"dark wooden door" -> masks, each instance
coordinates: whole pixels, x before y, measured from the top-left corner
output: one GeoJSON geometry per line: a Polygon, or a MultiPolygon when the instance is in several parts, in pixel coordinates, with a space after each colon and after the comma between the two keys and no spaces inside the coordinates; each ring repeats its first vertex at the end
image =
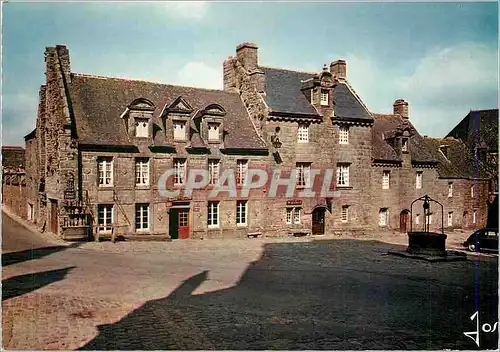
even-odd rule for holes
{"type": "Polygon", "coordinates": [[[50,200],[50,224],[49,224],[51,232],[57,234],[58,232],[58,220],[57,201],[55,200],[50,200]]]}
{"type": "Polygon", "coordinates": [[[313,211],[312,216],[312,234],[315,235],[320,235],[324,234],[325,230],[325,209],[323,208],[318,208],[313,211]]]}
{"type": "Polygon", "coordinates": [[[409,212],[404,210],[400,214],[400,232],[402,233],[406,233],[408,228],[409,212]]]}
{"type": "Polygon", "coordinates": [[[177,239],[179,238],[178,227],[178,210],[180,209],[170,209],[169,212],[169,235],[171,239],[177,239]]]}
{"type": "Polygon", "coordinates": [[[184,239],[190,238],[189,237],[189,209],[179,209],[178,214],[178,230],[179,238],[184,239]]]}

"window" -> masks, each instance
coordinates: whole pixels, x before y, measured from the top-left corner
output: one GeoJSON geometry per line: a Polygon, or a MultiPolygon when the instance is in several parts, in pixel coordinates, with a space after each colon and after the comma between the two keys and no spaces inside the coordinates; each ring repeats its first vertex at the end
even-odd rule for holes
{"type": "Polygon", "coordinates": [[[307,143],[308,141],[309,127],[307,124],[303,124],[301,122],[298,126],[298,142],[301,143],[307,143]]]}
{"type": "Polygon", "coordinates": [[[432,223],[432,214],[428,214],[427,216],[426,214],[426,223],[427,225],[431,225],[432,223]]]}
{"type": "Polygon", "coordinates": [[[323,106],[328,106],[329,104],[329,97],[328,90],[322,89],[321,92],[320,104],[323,106]]]}
{"type": "Polygon", "coordinates": [[[309,187],[310,166],[310,164],[308,163],[297,163],[296,166],[296,178],[297,186],[300,187],[309,187]]]}
{"type": "Polygon", "coordinates": [[[475,186],[474,184],[473,187],[472,185],[470,191],[471,195],[471,198],[474,198],[475,186]]]}
{"type": "Polygon", "coordinates": [[[208,202],[208,214],[207,221],[208,227],[218,227],[219,225],[219,203],[217,202],[208,202]]]}
{"type": "Polygon", "coordinates": [[[420,221],[420,214],[416,214],[415,220],[415,224],[418,225],[419,225],[420,221]]]}
{"type": "Polygon", "coordinates": [[[237,201],[236,208],[236,224],[239,225],[247,225],[247,201],[237,201]]]}
{"type": "Polygon", "coordinates": [[[388,171],[383,171],[382,180],[382,188],[385,189],[389,189],[390,185],[390,172],[388,171]]]}
{"type": "Polygon", "coordinates": [[[149,159],[145,158],[137,158],[135,162],[136,185],[138,186],[142,186],[149,185],[149,159]]]}
{"type": "Polygon", "coordinates": [[[448,216],[447,221],[448,226],[451,227],[453,224],[453,212],[448,212],[448,216]]]}
{"type": "Polygon", "coordinates": [[[382,226],[387,226],[388,224],[388,208],[381,208],[379,212],[379,225],[382,226]]]}
{"type": "Polygon", "coordinates": [[[212,185],[218,184],[217,183],[219,178],[219,161],[217,160],[209,160],[208,163],[209,173],[210,179],[209,183],[212,185]]]}
{"type": "Polygon", "coordinates": [[[300,224],[300,220],[301,208],[299,207],[295,208],[291,207],[293,208],[286,208],[286,223],[289,224],[300,224]]]}
{"type": "Polygon", "coordinates": [[[219,133],[220,125],[217,123],[208,123],[208,140],[211,141],[219,141],[220,138],[219,133]]]}
{"type": "Polygon", "coordinates": [[[113,184],[113,159],[109,157],[105,158],[102,158],[98,159],[98,166],[99,182],[99,186],[112,186],[113,184]]]}
{"type": "Polygon", "coordinates": [[[349,164],[338,164],[337,167],[337,186],[349,186],[349,164]]]}
{"type": "Polygon", "coordinates": [[[148,119],[141,119],[137,118],[135,121],[136,127],[136,137],[146,137],[146,139],[149,135],[148,130],[148,119]]]}
{"type": "Polygon", "coordinates": [[[404,152],[408,152],[408,138],[403,138],[402,141],[402,151],[404,152]]]}
{"type": "Polygon", "coordinates": [[[421,189],[422,187],[422,172],[420,171],[416,173],[416,189],[421,189]]]}
{"type": "Polygon", "coordinates": [[[349,128],[346,126],[341,126],[339,130],[339,144],[349,144],[349,128]]]}
{"type": "Polygon", "coordinates": [[[473,213],[473,223],[476,224],[477,220],[477,210],[474,210],[473,213]]]}
{"type": "Polygon", "coordinates": [[[97,232],[104,233],[109,233],[112,231],[113,215],[113,205],[98,205],[98,225],[97,232]]]}
{"type": "Polygon", "coordinates": [[[174,159],[174,183],[177,184],[184,184],[185,182],[185,177],[186,159],[174,159]]]}
{"type": "Polygon", "coordinates": [[[345,205],[343,207],[342,205],[341,217],[341,221],[345,223],[349,222],[348,221],[348,210],[349,206],[345,205]]]}
{"type": "Polygon", "coordinates": [[[135,222],[136,230],[139,231],[149,230],[149,205],[147,204],[136,204],[136,218],[135,222]]]}
{"type": "Polygon", "coordinates": [[[452,197],[453,195],[453,182],[449,182],[448,185],[448,197],[452,197]]]}
{"type": "Polygon", "coordinates": [[[237,184],[241,185],[245,185],[246,183],[246,178],[248,170],[248,161],[246,160],[237,160],[237,184]]]}
{"type": "Polygon", "coordinates": [[[174,140],[186,140],[186,122],[184,121],[173,121],[174,140]]]}
{"type": "Polygon", "coordinates": [[[34,218],[34,208],[33,204],[28,204],[28,220],[32,221],[34,218]]]}

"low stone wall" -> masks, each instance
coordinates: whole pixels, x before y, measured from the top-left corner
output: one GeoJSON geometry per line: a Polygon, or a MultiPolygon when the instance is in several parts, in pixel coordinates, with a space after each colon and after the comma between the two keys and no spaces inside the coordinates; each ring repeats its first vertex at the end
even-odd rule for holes
{"type": "Polygon", "coordinates": [[[2,187],[2,206],[6,208],[11,212],[20,217],[24,219],[28,219],[27,198],[27,190],[25,185],[3,184],[2,187]]]}

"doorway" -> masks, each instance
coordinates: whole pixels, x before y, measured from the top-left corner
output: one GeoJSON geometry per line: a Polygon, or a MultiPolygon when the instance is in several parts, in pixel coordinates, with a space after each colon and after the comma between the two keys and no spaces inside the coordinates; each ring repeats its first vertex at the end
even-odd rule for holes
{"type": "Polygon", "coordinates": [[[50,232],[55,233],[53,234],[58,234],[58,213],[57,200],[51,199],[50,200],[50,211],[49,226],[50,232]]]}
{"type": "Polygon", "coordinates": [[[325,232],[325,208],[317,208],[313,210],[312,217],[312,234],[315,235],[323,235],[325,232]]]}
{"type": "Polygon", "coordinates": [[[409,215],[409,211],[407,210],[403,210],[400,214],[400,232],[402,233],[406,233],[408,229],[409,215]]]}
{"type": "Polygon", "coordinates": [[[169,211],[169,234],[172,239],[185,239],[189,238],[190,227],[189,216],[189,208],[171,208],[169,211]]]}

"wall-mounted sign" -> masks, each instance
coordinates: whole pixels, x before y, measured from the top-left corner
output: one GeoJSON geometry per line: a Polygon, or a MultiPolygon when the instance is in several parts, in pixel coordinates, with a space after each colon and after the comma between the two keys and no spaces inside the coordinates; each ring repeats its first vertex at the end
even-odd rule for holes
{"type": "Polygon", "coordinates": [[[302,200],[288,200],[287,203],[287,205],[302,205],[302,200]]]}

